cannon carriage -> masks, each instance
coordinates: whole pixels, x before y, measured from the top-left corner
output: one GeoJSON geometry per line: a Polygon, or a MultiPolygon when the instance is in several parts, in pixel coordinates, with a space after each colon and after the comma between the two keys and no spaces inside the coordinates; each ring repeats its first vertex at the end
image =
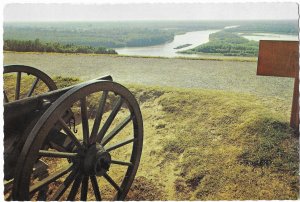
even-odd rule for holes
{"type": "Polygon", "coordinates": [[[142,150],[143,138],[143,122],[139,105],[131,92],[123,86],[113,81],[111,76],[107,76],[68,87],[57,89],[55,82],[47,75],[41,71],[32,67],[21,65],[10,65],[4,67],[4,87],[3,91],[4,101],[4,194],[6,200],[124,200],[133,181],[138,168],[142,150]]]}

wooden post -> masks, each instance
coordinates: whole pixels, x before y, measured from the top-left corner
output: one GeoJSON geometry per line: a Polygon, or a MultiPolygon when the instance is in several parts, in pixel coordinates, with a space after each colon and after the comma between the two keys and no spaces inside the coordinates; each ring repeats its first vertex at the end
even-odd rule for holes
{"type": "Polygon", "coordinates": [[[291,127],[296,129],[298,132],[299,135],[299,76],[295,78],[294,85],[293,100],[291,113],[290,124],[291,127]]]}
{"type": "Polygon", "coordinates": [[[259,44],[259,51],[257,71],[257,75],[269,76],[290,77],[295,78],[294,83],[293,99],[292,104],[290,123],[290,126],[295,129],[297,134],[299,135],[299,41],[277,41],[261,40],[259,44]]]}

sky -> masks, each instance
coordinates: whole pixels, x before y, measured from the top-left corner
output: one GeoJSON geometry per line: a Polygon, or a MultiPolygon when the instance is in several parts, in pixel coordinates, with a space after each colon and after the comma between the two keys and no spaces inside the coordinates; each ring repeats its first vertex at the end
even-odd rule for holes
{"type": "Polygon", "coordinates": [[[294,2],[286,2],[276,3],[272,2],[262,3],[258,2],[254,3],[147,3],[107,4],[84,3],[76,1],[76,4],[66,3],[61,4],[55,3],[37,3],[31,4],[11,3],[4,5],[4,21],[8,22],[9,21],[113,21],[136,20],[247,20],[270,19],[280,20],[281,19],[298,19],[298,5],[294,2]]]}

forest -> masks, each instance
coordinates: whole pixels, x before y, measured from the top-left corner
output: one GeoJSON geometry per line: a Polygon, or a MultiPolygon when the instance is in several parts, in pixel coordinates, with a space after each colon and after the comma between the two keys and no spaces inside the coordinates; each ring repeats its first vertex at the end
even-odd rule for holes
{"type": "Polygon", "coordinates": [[[98,47],[86,46],[70,44],[61,44],[57,42],[49,43],[43,43],[38,39],[34,39],[36,40],[4,40],[4,45],[3,47],[4,51],[28,52],[47,52],[68,53],[84,53],[105,54],[117,54],[117,52],[116,51],[112,49],[108,49],[104,47],[98,47]]]}
{"type": "Polygon", "coordinates": [[[272,21],[255,21],[255,24],[251,21],[246,21],[242,23],[244,24],[240,24],[240,26],[229,29],[228,31],[239,33],[243,32],[246,33],[266,33],[285,34],[289,34],[298,35],[299,30],[298,26],[297,21],[279,21],[274,20],[272,21]]]}

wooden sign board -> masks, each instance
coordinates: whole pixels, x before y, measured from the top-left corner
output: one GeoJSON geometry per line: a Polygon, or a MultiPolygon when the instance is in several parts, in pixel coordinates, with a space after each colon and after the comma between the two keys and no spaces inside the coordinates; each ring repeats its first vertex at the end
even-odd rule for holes
{"type": "Polygon", "coordinates": [[[261,40],[259,44],[259,53],[258,60],[257,75],[269,76],[290,77],[294,77],[294,78],[298,75],[299,71],[299,41],[277,41],[261,40]]]}
{"type": "Polygon", "coordinates": [[[269,76],[290,77],[295,78],[294,83],[294,88],[292,106],[291,114],[290,125],[299,135],[299,41],[279,41],[261,40],[259,44],[259,51],[257,71],[257,75],[269,76]]]}

